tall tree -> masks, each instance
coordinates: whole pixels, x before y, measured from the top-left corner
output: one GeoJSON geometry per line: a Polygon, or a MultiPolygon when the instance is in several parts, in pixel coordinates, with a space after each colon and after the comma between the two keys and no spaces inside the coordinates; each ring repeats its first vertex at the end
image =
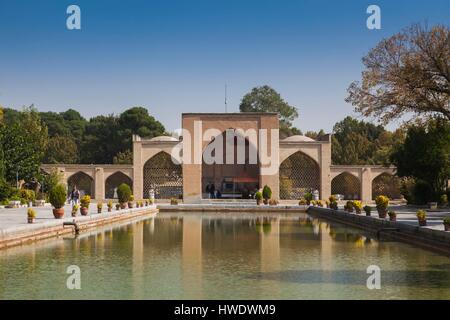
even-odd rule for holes
{"type": "Polygon", "coordinates": [[[44,162],[50,164],[55,164],[59,163],[66,164],[73,164],[78,162],[78,150],[77,145],[74,140],[70,137],[58,136],[53,136],[48,141],[48,147],[44,158],[44,162]]]}
{"type": "Polygon", "coordinates": [[[1,145],[4,155],[5,178],[10,182],[15,181],[17,172],[20,179],[29,180],[38,174],[40,165],[47,147],[47,138],[48,140],[47,128],[42,122],[37,111],[32,107],[23,109],[25,110],[19,113],[18,120],[14,123],[2,126],[2,138],[1,145]]]}
{"type": "Polygon", "coordinates": [[[283,138],[292,135],[301,134],[301,131],[292,125],[292,123],[298,116],[298,112],[296,107],[292,106],[285,102],[278,92],[267,85],[253,88],[251,92],[246,94],[243,98],[240,105],[240,112],[273,112],[278,113],[280,122],[280,137],[283,138]]]}
{"type": "Polygon", "coordinates": [[[413,114],[426,117],[440,115],[450,121],[450,29],[445,26],[434,26],[431,30],[418,25],[413,25],[387,39],[383,40],[362,59],[365,69],[362,73],[362,82],[354,82],[349,86],[346,101],[351,103],[355,106],[355,110],[365,116],[372,116],[379,117],[382,122],[386,123],[407,114],[413,114]]]}
{"type": "Polygon", "coordinates": [[[447,182],[450,177],[450,123],[445,119],[441,118],[430,120],[427,124],[412,125],[408,128],[407,135],[404,144],[398,145],[392,156],[392,160],[397,168],[397,174],[401,177],[412,177],[425,182],[432,188],[436,200],[439,195],[445,191],[447,182]]]}
{"type": "Polygon", "coordinates": [[[348,116],[343,120],[336,123],[333,129],[332,144],[332,160],[333,164],[347,165],[354,164],[378,164],[374,159],[374,154],[378,149],[377,145],[379,137],[386,131],[382,126],[376,126],[370,123],[358,120],[348,116]]]}

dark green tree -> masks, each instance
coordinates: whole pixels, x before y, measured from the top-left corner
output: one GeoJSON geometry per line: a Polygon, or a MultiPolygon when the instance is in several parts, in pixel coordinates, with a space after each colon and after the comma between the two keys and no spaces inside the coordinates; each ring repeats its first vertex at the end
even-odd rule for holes
{"type": "Polygon", "coordinates": [[[253,88],[251,92],[247,94],[243,97],[239,108],[241,112],[271,112],[278,113],[280,122],[280,137],[282,138],[293,135],[301,134],[300,130],[293,126],[292,122],[298,117],[298,112],[296,107],[290,105],[282,99],[279,93],[269,86],[268,85],[253,88]]]}
{"type": "Polygon", "coordinates": [[[75,142],[72,137],[66,136],[57,136],[51,137],[48,141],[48,147],[44,159],[44,163],[55,164],[59,163],[66,164],[73,164],[78,162],[78,148],[75,142]]]}
{"type": "Polygon", "coordinates": [[[391,157],[393,163],[397,168],[397,175],[401,177],[411,177],[428,184],[433,192],[432,196],[434,200],[438,200],[438,196],[445,191],[447,181],[450,177],[450,123],[444,118],[429,120],[426,124],[418,124],[412,125],[408,128],[406,138],[403,144],[398,145],[391,157]]]}

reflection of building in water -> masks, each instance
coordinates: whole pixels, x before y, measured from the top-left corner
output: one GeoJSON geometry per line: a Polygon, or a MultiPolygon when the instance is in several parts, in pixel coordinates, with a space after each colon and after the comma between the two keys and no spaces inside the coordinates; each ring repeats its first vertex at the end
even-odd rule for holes
{"type": "Polygon", "coordinates": [[[332,260],[333,248],[333,240],[330,234],[330,228],[329,224],[322,222],[316,222],[319,227],[320,232],[319,233],[320,237],[321,251],[321,266],[322,270],[332,270],[333,258],[332,260]]]}
{"type": "Polygon", "coordinates": [[[184,216],[183,221],[182,259],[182,278],[184,293],[185,297],[191,299],[203,299],[202,288],[202,218],[197,216],[184,216]]]}
{"type": "Polygon", "coordinates": [[[140,221],[132,224],[133,240],[132,267],[133,295],[133,299],[139,299],[143,297],[143,287],[142,283],[143,279],[143,266],[144,234],[143,230],[144,226],[144,221],[140,221]]]}
{"type": "MultiPolygon", "coordinates": [[[[280,222],[279,218],[274,218],[263,222],[263,227],[260,233],[260,259],[261,257],[260,269],[262,273],[276,273],[280,272],[280,222]]],[[[274,298],[280,295],[279,281],[274,281],[270,289],[273,293],[274,298]]]]}

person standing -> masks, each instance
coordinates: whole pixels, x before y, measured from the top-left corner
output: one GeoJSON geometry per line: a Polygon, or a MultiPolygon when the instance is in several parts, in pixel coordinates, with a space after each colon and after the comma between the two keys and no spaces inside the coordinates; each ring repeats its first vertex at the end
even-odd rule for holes
{"type": "Polygon", "coordinates": [[[76,188],[78,187],[74,186],[72,191],[71,194],[71,204],[73,205],[78,204],[80,196],[80,191],[76,188]]]}

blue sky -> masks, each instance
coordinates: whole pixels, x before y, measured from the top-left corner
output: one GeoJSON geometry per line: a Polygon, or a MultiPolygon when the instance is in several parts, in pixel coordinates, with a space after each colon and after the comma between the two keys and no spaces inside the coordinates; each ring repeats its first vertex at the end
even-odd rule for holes
{"type": "Polygon", "coordinates": [[[39,110],[63,111],[70,107],[78,110],[87,118],[100,114],[118,113],[132,106],[144,106],[170,130],[178,129],[182,112],[224,112],[224,86],[227,82],[229,111],[237,111],[242,96],[253,87],[266,84],[272,86],[292,105],[298,107],[300,116],[295,125],[304,131],[323,129],[331,131],[333,124],[347,115],[352,115],[352,106],[345,103],[346,90],[351,81],[359,79],[362,68],[361,59],[380,40],[415,22],[449,24],[450,0],[409,1],[404,0],[388,1],[343,0],[339,1],[235,0],[161,0],[157,1],[75,0],[34,1],[14,0],[0,0],[0,105],[19,109],[25,105],[35,104],[39,110]],[[72,3],[81,7],[82,30],[66,30],[66,9],[72,3]],[[381,7],[382,30],[370,30],[366,29],[367,6],[374,3],[381,7]]]}

